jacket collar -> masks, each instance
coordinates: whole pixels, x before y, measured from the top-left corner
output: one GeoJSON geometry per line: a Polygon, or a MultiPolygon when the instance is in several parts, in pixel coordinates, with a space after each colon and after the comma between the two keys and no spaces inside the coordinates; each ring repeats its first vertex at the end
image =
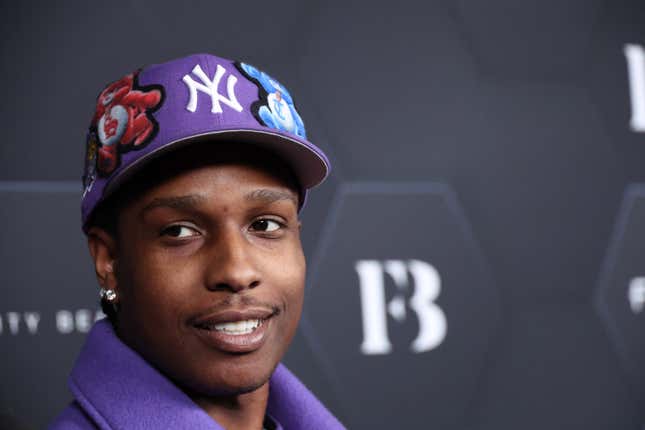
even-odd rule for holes
{"type": "MultiPolygon", "coordinates": [[[[180,430],[225,430],[181,390],[117,337],[110,322],[105,319],[96,322],[89,334],[69,378],[69,386],[77,401],[87,414],[103,429],[124,429],[141,430],[153,428],[170,428],[180,430]]],[[[267,412],[276,421],[288,429],[328,430],[345,428],[335,418],[290,371],[280,363],[270,380],[270,391],[267,412]]]]}

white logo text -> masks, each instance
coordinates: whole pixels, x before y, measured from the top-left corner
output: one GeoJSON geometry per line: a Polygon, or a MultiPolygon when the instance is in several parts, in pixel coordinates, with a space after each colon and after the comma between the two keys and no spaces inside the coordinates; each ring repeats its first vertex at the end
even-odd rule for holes
{"type": "Polygon", "coordinates": [[[355,269],[359,276],[363,327],[363,341],[360,348],[365,355],[387,354],[391,352],[392,346],[388,336],[386,311],[395,321],[402,322],[406,319],[407,306],[417,314],[419,325],[419,332],[409,348],[414,352],[419,353],[429,351],[440,345],[446,336],[447,324],[444,312],[434,302],[441,292],[441,280],[438,272],[433,266],[425,262],[417,260],[404,261],[400,260],[360,260],[355,263],[355,269]],[[389,275],[400,292],[386,304],[385,287],[385,274],[389,275]],[[414,292],[407,305],[404,297],[401,293],[409,287],[408,273],[413,280],[414,292]]]}
{"type": "Polygon", "coordinates": [[[218,64],[215,75],[211,81],[199,65],[196,65],[191,72],[200,79],[201,83],[195,81],[188,73],[182,79],[189,89],[189,101],[185,109],[191,112],[195,112],[197,108],[198,90],[204,93],[211,96],[211,113],[222,113],[223,111],[220,102],[225,104],[240,113],[243,109],[237,99],[234,91],[237,78],[230,73],[227,79],[226,87],[228,98],[220,94],[218,90],[220,82],[226,71],[222,66],[218,64]]]}
{"type": "Polygon", "coordinates": [[[635,132],[645,132],[645,51],[642,46],[634,44],[627,44],[624,48],[624,53],[627,59],[628,73],[630,87],[631,111],[630,127],[635,132]]]}
{"type": "Polygon", "coordinates": [[[631,310],[635,314],[642,312],[645,307],[645,277],[636,277],[631,280],[628,289],[628,298],[631,310]]]}

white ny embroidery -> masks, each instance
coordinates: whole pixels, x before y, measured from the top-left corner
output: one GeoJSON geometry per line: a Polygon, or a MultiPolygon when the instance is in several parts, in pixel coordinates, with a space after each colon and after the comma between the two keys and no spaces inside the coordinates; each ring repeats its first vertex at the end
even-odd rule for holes
{"type": "Polygon", "coordinates": [[[198,90],[211,96],[211,113],[223,113],[220,102],[225,104],[240,113],[243,109],[237,99],[234,90],[237,79],[234,75],[230,74],[227,79],[227,98],[218,92],[219,82],[227,71],[218,63],[215,75],[211,81],[199,65],[196,65],[191,72],[200,79],[201,83],[196,81],[187,73],[182,80],[188,87],[190,94],[190,98],[186,108],[189,112],[195,112],[197,108],[197,92],[198,90]]]}

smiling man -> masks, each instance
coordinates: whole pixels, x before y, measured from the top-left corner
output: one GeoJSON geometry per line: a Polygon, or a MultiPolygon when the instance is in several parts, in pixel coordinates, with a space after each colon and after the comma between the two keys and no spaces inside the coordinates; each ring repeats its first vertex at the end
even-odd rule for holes
{"type": "MultiPolygon", "coordinates": [[[[305,262],[300,239],[299,212],[305,201],[307,190],[325,180],[330,165],[322,151],[307,141],[302,121],[293,122],[293,129],[264,119],[270,95],[257,78],[266,75],[251,66],[204,54],[149,66],[107,86],[100,95],[88,135],[82,206],[83,223],[101,292],[101,304],[109,319],[98,321],[91,331],[68,380],[75,401],[49,426],[53,429],[340,429],[344,428],[280,362],[296,331],[302,308],[305,278],[305,262]]],[[[271,79],[292,111],[296,109],[286,89],[271,79]]]]}

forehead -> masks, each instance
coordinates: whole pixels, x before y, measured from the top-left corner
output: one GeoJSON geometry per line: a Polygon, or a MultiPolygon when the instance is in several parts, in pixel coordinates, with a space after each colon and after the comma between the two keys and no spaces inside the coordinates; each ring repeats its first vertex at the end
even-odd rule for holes
{"type": "Polygon", "coordinates": [[[218,144],[215,148],[206,141],[165,155],[153,161],[131,178],[119,190],[122,202],[130,204],[153,192],[169,191],[173,188],[180,188],[198,190],[210,185],[218,184],[224,186],[243,188],[248,187],[270,187],[283,188],[294,194],[296,203],[300,192],[298,181],[287,163],[272,153],[249,145],[218,144]]]}
{"type": "Polygon", "coordinates": [[[240,163],[219,163],[215,164],[203,164],[178,172],[173,175],[164,178],[147,189],[146,195],[187,193],[206,196],[214,192],[218,193],[217,197],[223,200],[238,194],[247,196],[251,195],[259,197],[273,193],[279,193],[289,196],[297,206],[297,194],[289,182],[279,174],[276,174],[273,170],[250,164],[240,163]]]}
{"type": "Polygon", "coordinates": [[[136,204],[130,205],[131,209],[144,215],[155,209],[161,208],[193,212],[200,210],[230,213],[233,208],[245,211],[249,208],[257,209],[280,203],[281,210],[297,212],[298,203],[297,194],[276,178],[250,166],[225,164],[225,165],[204,166],[192,171],[188,171],[165,182],[158,185],[142,196],[136,204]]]}

